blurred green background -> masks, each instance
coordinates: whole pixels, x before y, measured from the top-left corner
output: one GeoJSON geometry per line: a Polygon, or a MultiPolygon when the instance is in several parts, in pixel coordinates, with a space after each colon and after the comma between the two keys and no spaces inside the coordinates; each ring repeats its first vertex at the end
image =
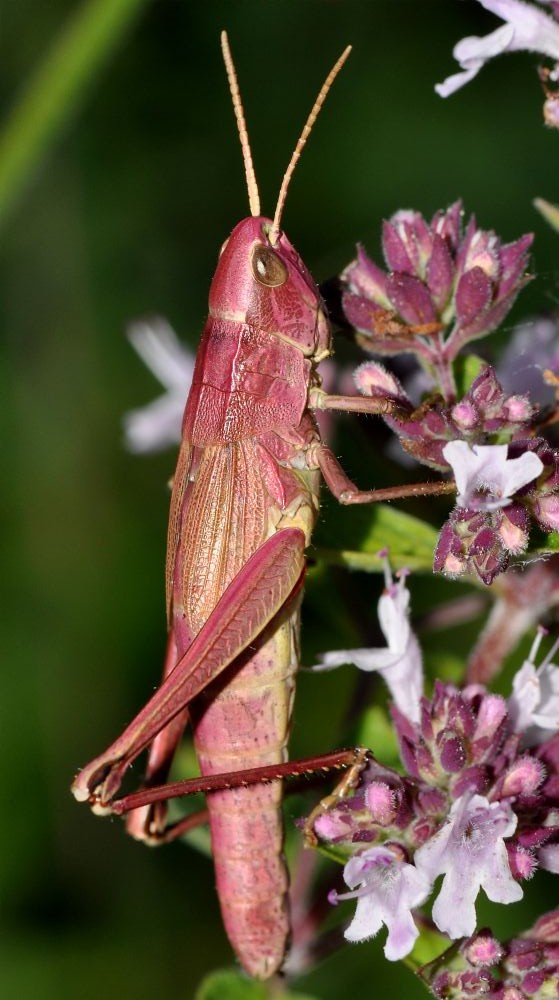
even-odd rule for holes
{"type": "MultiPolygon", "coordinates": [[[[160,389],[133,353],[122,332],[129,320],[158,311],[194,346],[204,320],[209,282],[221,242],[248,209],[241,160],[219,48],[219,31],[227,27],[240,78],[264,209],[271,213],[283,171],[316,91],[343,45],[353,43],[354,53],[335,86],[293,181],[284,218],[285,228],[319,282],[346,265],[359,238],[378,256],[380,220],[403,206],[431,213],[461,195],[468,211],[507,240],[533,229],[537,280],[524,292],[515,317],[555,307],[558,293],[557,239],[530,206],[535,195],[559,201],[558,136],[543,129],[536,56],[509,56],[486,68],[473,84],[444,102],[432,88],[453,70],[452,45],[465,34],[483,34],[499,24],[473,2],[453,0],[163,0],[122,4],[105,0],[104,8],[122,7],[122,23],[106,34],[112,42],[85,87],[83,80],[60,130],[32,154],[33,170],[15,198],[14,178],[3,192],[0,273],[3,565],[2,584],[1,783],[4,811],[0,829],[0,995],[28,1000],[169,995],[190,999],[203,974],[232,959],[219,922],[210,861],[181,844],[153,853],[126,839],[118,822],[99,822],[71,799],[68,790],[74,771],[111,741],[157,683],[164,645],[163,570],[168,494],[174,454],[134,457],[122,449],[123,412],[153,399],[160,389]]],[[[17,98],[79,5],[68,0],[4,0],[1,11],[0,101],[5,124],[17,98]]],[[[304,980],[299,987],[324,999],[424,995],[408,972],[383,962],[382,940],[345,950],[304,980]]],[[[303,677],[294,730],[294,753],[309,753],[345,741],[340,723],[354,680],[349,670],[323,678],[303,677]]],[[[304,633],[304,659],[332,645],[363,644],[364,635],[336,633],[339,596],[315,586],[304,633]]],[[[338,451],[356,449],[345,465],[364,487],[374,478],[362,460],[363,426],[344,420],[338,451]]],[[[320,530],[323,544],[344,545],[352,518],[330,513],[320,530]]],[[[373,621],[379,579],[355,575],[352,590],[373,621]]],[[[465,654],[473,639],[456,629],[443,655],[465,654]]],[[[418,609],[449,591],[446,583],[429,591],[419,579],[418,609]]],[[[527,922],[529,906],[509,915],[515,930],[527,922]]],[[[541,882],[530,888],[536,914],[541,882]]],[[[344,575],[331,578],[343,590],[344,575]]],[[[23,160],[13,177],[23,178],[23,160]]]]}

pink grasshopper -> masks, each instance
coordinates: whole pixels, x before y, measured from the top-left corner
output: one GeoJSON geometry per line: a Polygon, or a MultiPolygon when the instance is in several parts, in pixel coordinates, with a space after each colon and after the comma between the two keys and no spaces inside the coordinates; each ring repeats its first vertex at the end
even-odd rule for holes
{"type": "MultiPolygon", "coordinates": [[[[289,181],[304,144],[332,82],[351,50],[347,47],[325,81],[298,142],[283,181],[273,219],[262,217],[245,122],[226,34],[222,34],[222,46],[243,153],[252,216],[240,222],[222,248],[209,296],[209,316],[203,333],[183,422],[182,441],[172,490],[166,575],[169,637],[162,684],[120,737],[76,776],[73,795],[101,813],[130,811],[127,828],[135,837],[152,842],[168,838],[164,801],[177,791],[164,784],[187,720],[192,728],[202,779],[189,782],[189,790],[211,791],[207,799],[217,886],[225,928],[240,962],[250,975],[264,979],[273,975],[283,963],[289,933],[288,876],[282,852],[281,783],[278,776],[286,772],[287,744],[298,659],[299,608],[307,547],[318,512],[320,475],[341,503],[361,503],[409,495],[410,489],[358,491],[320,437],[313,411],[323,409],[380,412],[377,400],[326,395],[315,366],[331,352],[331,331],[316,284],[280,226],[289,181]],[[112,802],[130,763],[148,746],[150,750],[143,793],[112,802]]],[[[440,492],[440,483],[410,488],[414,493],[440,492]]],[[[289,765],[293,773],[305,767],[289,765]]]]}

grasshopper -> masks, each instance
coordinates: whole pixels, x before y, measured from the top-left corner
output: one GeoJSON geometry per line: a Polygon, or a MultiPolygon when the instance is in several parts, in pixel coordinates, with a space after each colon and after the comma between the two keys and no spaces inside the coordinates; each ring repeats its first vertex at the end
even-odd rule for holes
{"type": "MultiPolygon", "coordinates": [[[[266,980],[282,966],[289,936],[288,876],[283,855],[282,786],[299,651],[299,613],[306,551],[318,513],[320,476],[343,505],[404,496],[404,488],[360,492],[344,473],[333,453],[321,440],[313,411],[329,409],[380,413],[384,406],[375,399],[326,395],[315,366],[331,353],[331,330],[317,285],[280,226],[288,185],[302,149],[332,83],[350,51],[347,47],[326,79],[298,141],[281,186],[273,219],[262,216],[243,110],[226,33],[221,42],[244,160],[251,215],[236,226],[223,245],[209,294],[209,315],[203,332],[182,426],[182,441],[172,488],[166,573],[169,637],[162,684],[114,744],[80,771],[73,784],[73,795],[100,813],[130,811],[127,830],[134,836],[154,843],[168,838],[165,801],[174,792],[164,784],[187,721],[191,725],[202,778],[188,784],[209,793],[207,800],[217,887],[225,928],[241,964],[250,975],[266,980]],[[113,802],[129,764],[149,746],[145,792],[113,802]]],[[[412,492],[432,492],[424,486],[412,492]]]]}

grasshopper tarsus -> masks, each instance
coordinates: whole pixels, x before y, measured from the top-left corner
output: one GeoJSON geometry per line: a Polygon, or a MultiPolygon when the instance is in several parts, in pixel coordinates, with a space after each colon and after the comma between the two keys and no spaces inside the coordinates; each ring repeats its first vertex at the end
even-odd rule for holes
{"type": "Polygon", "coordinates": [[[371,759],[373,759],[371,751],[363,747],[356,747],[352,752],[352,759],[348,764],[348,769],[336,786],[332,793],[320,800],[306,819],[303,829],[304,842],[306,847],[316,847],[318,842],[314,827],[315,821],[328,810],[350,795],[359,784],[363,772],[371,759]]]}

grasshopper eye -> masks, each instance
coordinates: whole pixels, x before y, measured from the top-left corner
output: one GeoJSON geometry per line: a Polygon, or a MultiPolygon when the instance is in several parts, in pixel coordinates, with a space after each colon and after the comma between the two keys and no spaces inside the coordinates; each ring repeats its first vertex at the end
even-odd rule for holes
{"type": "Polygon", "coordinates": [[[254,277],[259,283],[269,287],[276,287],[281,285],[288,279],[288,270],[285,264],[275,252],[266,246],[260,245],[256,245],[253,251],[251,263],[254,277]]]}

